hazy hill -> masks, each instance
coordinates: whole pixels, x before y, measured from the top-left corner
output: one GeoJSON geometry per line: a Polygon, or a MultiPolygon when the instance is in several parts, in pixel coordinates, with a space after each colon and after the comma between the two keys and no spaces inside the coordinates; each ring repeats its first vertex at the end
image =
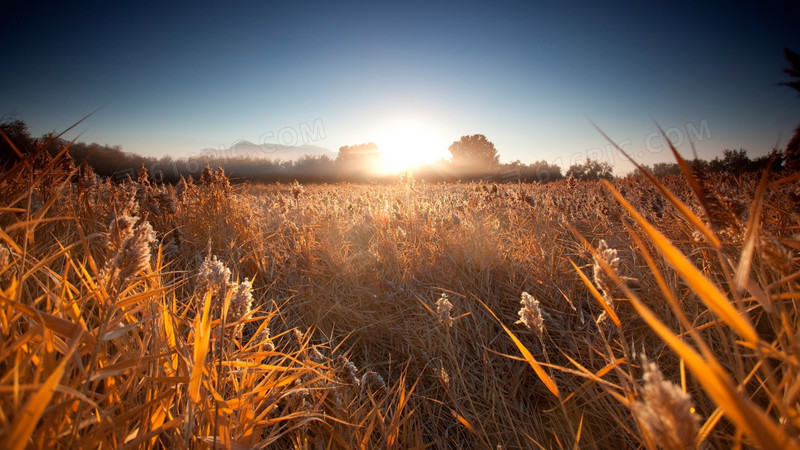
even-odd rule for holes
{"type": "Polygon", "coordinates": [[[252,142],[243,140],[238,142],[226,149],[206,149],[202,151],[203,155],[222,157],[254,157],[273,160],[288,161],[296,161],[305,155],[318,157],[319,156],[327,156],[332,159],[336,159],[337,153],[326,148],[314,145],[306,144],[299,146],[288,146],[272,143],[257,144],[252,142]]]}

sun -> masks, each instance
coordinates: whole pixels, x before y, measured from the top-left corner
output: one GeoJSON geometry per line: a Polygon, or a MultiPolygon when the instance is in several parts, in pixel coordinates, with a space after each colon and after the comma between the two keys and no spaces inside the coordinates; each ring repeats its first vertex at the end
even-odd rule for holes
{"type": "Polygon", "coordinates": [[[380,129],[376,142],[383,155],[382,161],[378,169],[381,173],[390,174],[408,171],[425,164],[432,163],[440,159],[447,158],[449,154],[447,150],[447,142],[433,123],[426,121],[410,119],[397,119],[389,122],[380,129]]]}

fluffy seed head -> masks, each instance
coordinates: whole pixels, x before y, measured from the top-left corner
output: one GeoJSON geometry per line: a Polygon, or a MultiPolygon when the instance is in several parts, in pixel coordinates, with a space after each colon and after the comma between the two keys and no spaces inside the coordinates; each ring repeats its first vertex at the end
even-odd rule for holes
{"type": "Polygon", "coordinates": [[[269,327],[264,327],[256,336],[254,341],[260,345],[263,345],[267,351],[275,351],[275,345],[271,341],[271,331],[269,327]]]}
{"type": "Polygon", "coordinates": [[[132,181],[129,174],[126,174],[127,180],[119,186],[119,210],[124,214],[136,215],[139,211],[139,203],[137,200],[138,184],[132,181]]]}
{"type": "Polygon", "coordinates": [[[760,250],[762,256],[769,266],[774,269],[784,277],[792,273],[794,269],[793,255],[790,249],[782,244],[777,238],[771,237],[765,237],[761,242],[760,250]]]}
{"type": "Polygon", "coordinates": [[[0,243],[0,288],[5,288],[6,284],[12,279],[14,271],[14,267],[9,267],[11,262],[13,262],[12,253],[4,244],[0,243]]]}
{"type": "Polygon", "coordinates": [[[11,253],[10,251],[5,244],[0,243],[0,269],[4,268],[9,264],[11,253]]]}
{"type": "Polygon", "coordinates": [[[522,306],[518,313],[520,318],[516,323],[524,324],[526,327],[536,332],[540,338],[543,336],[544,330],[544,322],[540,306],[539,301],[527,292],[522,292],[520,303],[522,306]]]}
{"type": "Polygon", "coordinates": [[[217,170],[214,173],[214,182],[227,190],[230,186],[229,184],[229,180],[222,167],[218,166],[217,170]]]}
{"type": "Polygon", "coordinates": [[[197,292],[205,293],[208,289],[223,296],[231,286],[230,278],[231,272],[222,262],[218,260],[215,255],[210,258],[206,258],[199,269],[197,281],[197,292]]]}
{"type": "Polygon", "coordinates": [[[369,392],[376,392],[381,391],[385,393],[387,392],[387,389],[385,381],[381,375],[372,371],[368,371],[361,377],[360,384],[363,389],[369,392]]]}
{"type": "Polygon", "coordinates": [[[619,258],[617,255],[617,250],[609,247],[604,240],[601,240],[597,248],[598,255],[595,257],[595,261],[593,269],[595,285],[596,283],[604,293],[607,300],[611,299],[612,294],[616,286],[616,284],[605,272],[599,262],[600,259],[606,262],[616,274],[619,266],[619,258]]]}
{"type": "Polygon", "coordinates": [[[570,189],[574,189],[577,185],[577,181],[571,173],[567,180],[567,187],[570,189]]]}
{"type": "Polygon", "coordinates": [[[292,185],[291,190],[292,196],[296,199],[303,195],[304,193],[304,188],[300,183],[295,180],[293,184],[292,185]]]}
{"type": "Polygon", "coordinates": [[[447,325],[452,327],[453,323],[453,320],[451,316],[451,311],[453,306],[448,297],[445,293],[442,293],[441,297],[437,300],[436,305],[436,311],[440,322],[447,325]]]}
{"type": "Polygon", "coordinates": [[[201,174],[200,180],[201,184],[208,186],[209,185],[213,184],[214,180],[214,173],[207,162],[201,174]]]}
{"type": "Polygon", "coordinates": [[[699,418],[694,412],[690,396],[672,382],[665,380],[655,363],[651,363],[644,359],[644,366],[645,371],[643,378],[644,383],[641,389],[641,401],[633,403],[631,407],[632,412],[646,432],[660,446],[667,449],[684,449],[693,445],[698,432],[699,418]]]}
{"type": "Polygon", "coordinates": [[[148,172],[144,164],[142,164],[142,165],[138,171],[137,177],[137,181],[140,185],[141,184],[149,185],[149,177],[148,172]]]}
{"type": "Polygon", "coordinates": [[[145,269],[149,264],[151,252],[151,248],[156,239],[155,233],[149,223],[145,221],[136,228],[132,235],[124,240],[112,261],[112,267],[118,271],[118,276],[120,280],[126,280],[140,271],[145,269]]]}
{"type": "Polygon", "coordinates": [[[445,370],[443,367],[440,367],[438,371],[438,375],[440,380],[446,389],[449,390],[450,386],[450,379],[449,375],[445,370]]]}
{"type": "Polygon", "coordinates": [[[340,355],[336,358],[335,362],[336,374],[339,379],[346,384],[359,386],[360,381],[356,375],[357,369],[355,365],[345,357],[340,355]]]}
{"type": "Polygon", "coordinates": [[[233,288],[233,294],[230,303],[229,316],[231,321],[237,321],[244,317],[250,313],[253,299],[252,294],[252,285],[249,280],[245,280],[233,288]]]}
{"type": "Polygon", "coordinates": [[[182,175],[176,187],[176,196],[179,203],[183,203],[188,188],[186,179],[182,175]]]}
{"type": "Polygon", "coordinates": [[[138,221],[138,217],[123,214],[113,217],[110,223],[107,240],[107,244],[110,249],[117,252],[121,247],[123,242],[134,235],[134,224],[138,221]]]}

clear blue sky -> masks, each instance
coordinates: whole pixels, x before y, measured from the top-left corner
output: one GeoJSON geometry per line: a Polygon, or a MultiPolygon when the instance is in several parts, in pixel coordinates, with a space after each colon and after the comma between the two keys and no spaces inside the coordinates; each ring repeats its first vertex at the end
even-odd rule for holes
{"type": "MultiPolygon", "coordinates": [[[[800,50],[798,2],[649,3],[567,2],[563,5],[533,2],[408,2],[392,4],[376,1],[352,3],[286,2],[280,5],[256,2],[162,4],[155,2],[114,3],[18,1],[3,9],[0,25],[3,65],[0,75],[0,115],[11,113],[26,121],[34,135],[67,128],[89,112],[103,107],[67,137],[82,133],[80,140],[120,146],[126,151],[155,156],[182,156],[208,148],[227,147],[239,140],[303,140],[336,151],[340,146],[378,140],[377,130],[401,118],[426,124],[444,148],[464,134],[482,133],[495,143],[503,162],[545,160],[567,165],[586,153],[618,164],[613,154],[602,150],[606,143],[590,124],[591,119],[645,163],[671,160],[659,139],[653,139],[653,118],[683,141],[682,149],[689,153],[688,137],[694,134],[701,157],[711,158],[726,148],[747,148],[751,156],[762,155],[778,143],[785,144],[800,121],[800,99],[795,91],[775,84],[787,80],[782,47],[800,50]]],[[[616,173],[629,170],[623,163],[616,173]]]]}

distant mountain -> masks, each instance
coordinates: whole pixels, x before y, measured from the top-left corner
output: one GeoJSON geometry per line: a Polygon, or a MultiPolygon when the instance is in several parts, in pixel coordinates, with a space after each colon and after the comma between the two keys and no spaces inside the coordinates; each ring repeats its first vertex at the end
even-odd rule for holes
{"type": "Polygon", "coordinates": [[[332,159],[336,159],[337,153],[326,148],[314,145],[306,144],[299,146],[287,146],[271,143],[257,144],[244,140],[236,143],[229,148],[220,150],[212,149],[203,150],[201,154],[213,157],[253,157],[263,159],[286,161],[296,161],[305,155],[317,157],[325,155],[332,159]]]}

